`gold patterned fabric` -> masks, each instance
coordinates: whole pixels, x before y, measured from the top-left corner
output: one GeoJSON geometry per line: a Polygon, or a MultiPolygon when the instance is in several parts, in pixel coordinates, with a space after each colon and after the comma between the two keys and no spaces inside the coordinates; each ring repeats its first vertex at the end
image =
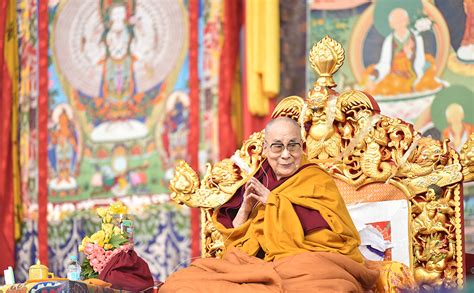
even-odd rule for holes
{"type": "Polygon", "coordinates": [[[375,292],[382,292],[393,293],[402,291],[403,292],[417,292],[417,285],[414,279],[413,275],[410,271],[408,267],[403,264],[398,262],[386,261],[367,261],[367,266],[380,272],[380,275],[375,285],[375,292]]]}

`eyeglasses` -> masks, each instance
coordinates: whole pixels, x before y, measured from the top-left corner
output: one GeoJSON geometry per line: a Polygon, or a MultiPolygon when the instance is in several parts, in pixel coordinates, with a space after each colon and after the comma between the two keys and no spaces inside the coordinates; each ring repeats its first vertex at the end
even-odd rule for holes
{"type": "Polygon", "coordinates": [[[290,142],[285,146],[284,144],[280,143],[274,143],[269,146],[271,152],[276,154],[280,154],[284,151],[285,147],[287,149],[289,153],[293,153],[298,152],[301,148],[301,143],[295,142],[290,142]]]}

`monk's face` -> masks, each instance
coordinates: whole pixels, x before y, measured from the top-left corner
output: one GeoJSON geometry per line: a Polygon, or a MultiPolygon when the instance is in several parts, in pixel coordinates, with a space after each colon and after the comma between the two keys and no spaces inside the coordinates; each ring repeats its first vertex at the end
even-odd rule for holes
{"type": "Polygon", "coordinates": [[[389,15],[389,24],[392,29],[397,30],[405,28],[407,28],[410,22],[409,17],[407,11],[401,8],[397,8],[393,10],[392,10],[389,15]]]}
{"type": "Polygon", "coordinates": [[[445,113],[448,124],[453,125],[458,125],[462,123],[464,118],[464,111],[462,106],[454,103],[455,104],[450,104],[447,108],[445,113]]]}
{"type": "Polygon", "coordinates": [[[298,127],[285,121],[276,121],[266,132],[264,151],[267,157],[268,162],[275,173],[278,180],[292,175],[297,171],[301,164],[301,158],[303,153],[302,146],[302,142],[300,136],[300,131],[298,127]]]}

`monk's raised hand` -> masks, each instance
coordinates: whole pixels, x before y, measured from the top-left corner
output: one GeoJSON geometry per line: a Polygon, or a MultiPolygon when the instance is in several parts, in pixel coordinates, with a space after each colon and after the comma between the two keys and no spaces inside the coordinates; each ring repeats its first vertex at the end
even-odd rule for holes
{"type": "Polygon", "coordinates": [[[253,189],[249,188],[246,188],[243,197],[243,201],[235,217],[232,222],[234,228],[238,227],[244,223],[248,218],[253,208],[256,204],[257,200],[252,197],[251,194],[253,194],[253,189]]]}
{"type": "Polygon", "coordinates": [[[250,178],[246,185],[247,189],[252,191],[252,192],[248,194],[255,199],[263,204],[266,204],[267,200],[268,197],[270,193],[269,189],[256,179],[257,178],[251,177],[253,178],[250,178]]]}
{"type": "Polygon", "coordinates": [[[254,205],[255,205],[256,201],[251,195],[254,192],[252,188],[246,188],[243,197],[243,201],[241,206],[241,210],[242,208],[244,212],[248,213],[252,210],[254,205]]]}

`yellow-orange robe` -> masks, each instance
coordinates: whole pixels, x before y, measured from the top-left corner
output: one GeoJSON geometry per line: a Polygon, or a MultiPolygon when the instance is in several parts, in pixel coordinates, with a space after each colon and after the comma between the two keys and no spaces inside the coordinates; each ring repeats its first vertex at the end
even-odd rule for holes
{"type": "Polygon", "coordinates": [[[315,165],[311,165],[304,168],[273,190],[268,197],[266,206],[258,205],[251,214],[246,222],[237,228],[226,228],[216,220],[217,212],[213,216],[215,226],[223,235],[226,247],[235,247],[249,255],[255,256],[261,247],[265,253],[264,261],[271,261],[294,254],[311,251],[333,252],[348,256],[359,263],[363,263],[363,258],[358,249],[360,242],[358,233],[353,223],[343,200],[331,176],[315,165]],[[315,231],[305,236],[301,224],[292,204],[299,205],[319,212],[329,225],[330,229],[323,229],[315,231]]]}

